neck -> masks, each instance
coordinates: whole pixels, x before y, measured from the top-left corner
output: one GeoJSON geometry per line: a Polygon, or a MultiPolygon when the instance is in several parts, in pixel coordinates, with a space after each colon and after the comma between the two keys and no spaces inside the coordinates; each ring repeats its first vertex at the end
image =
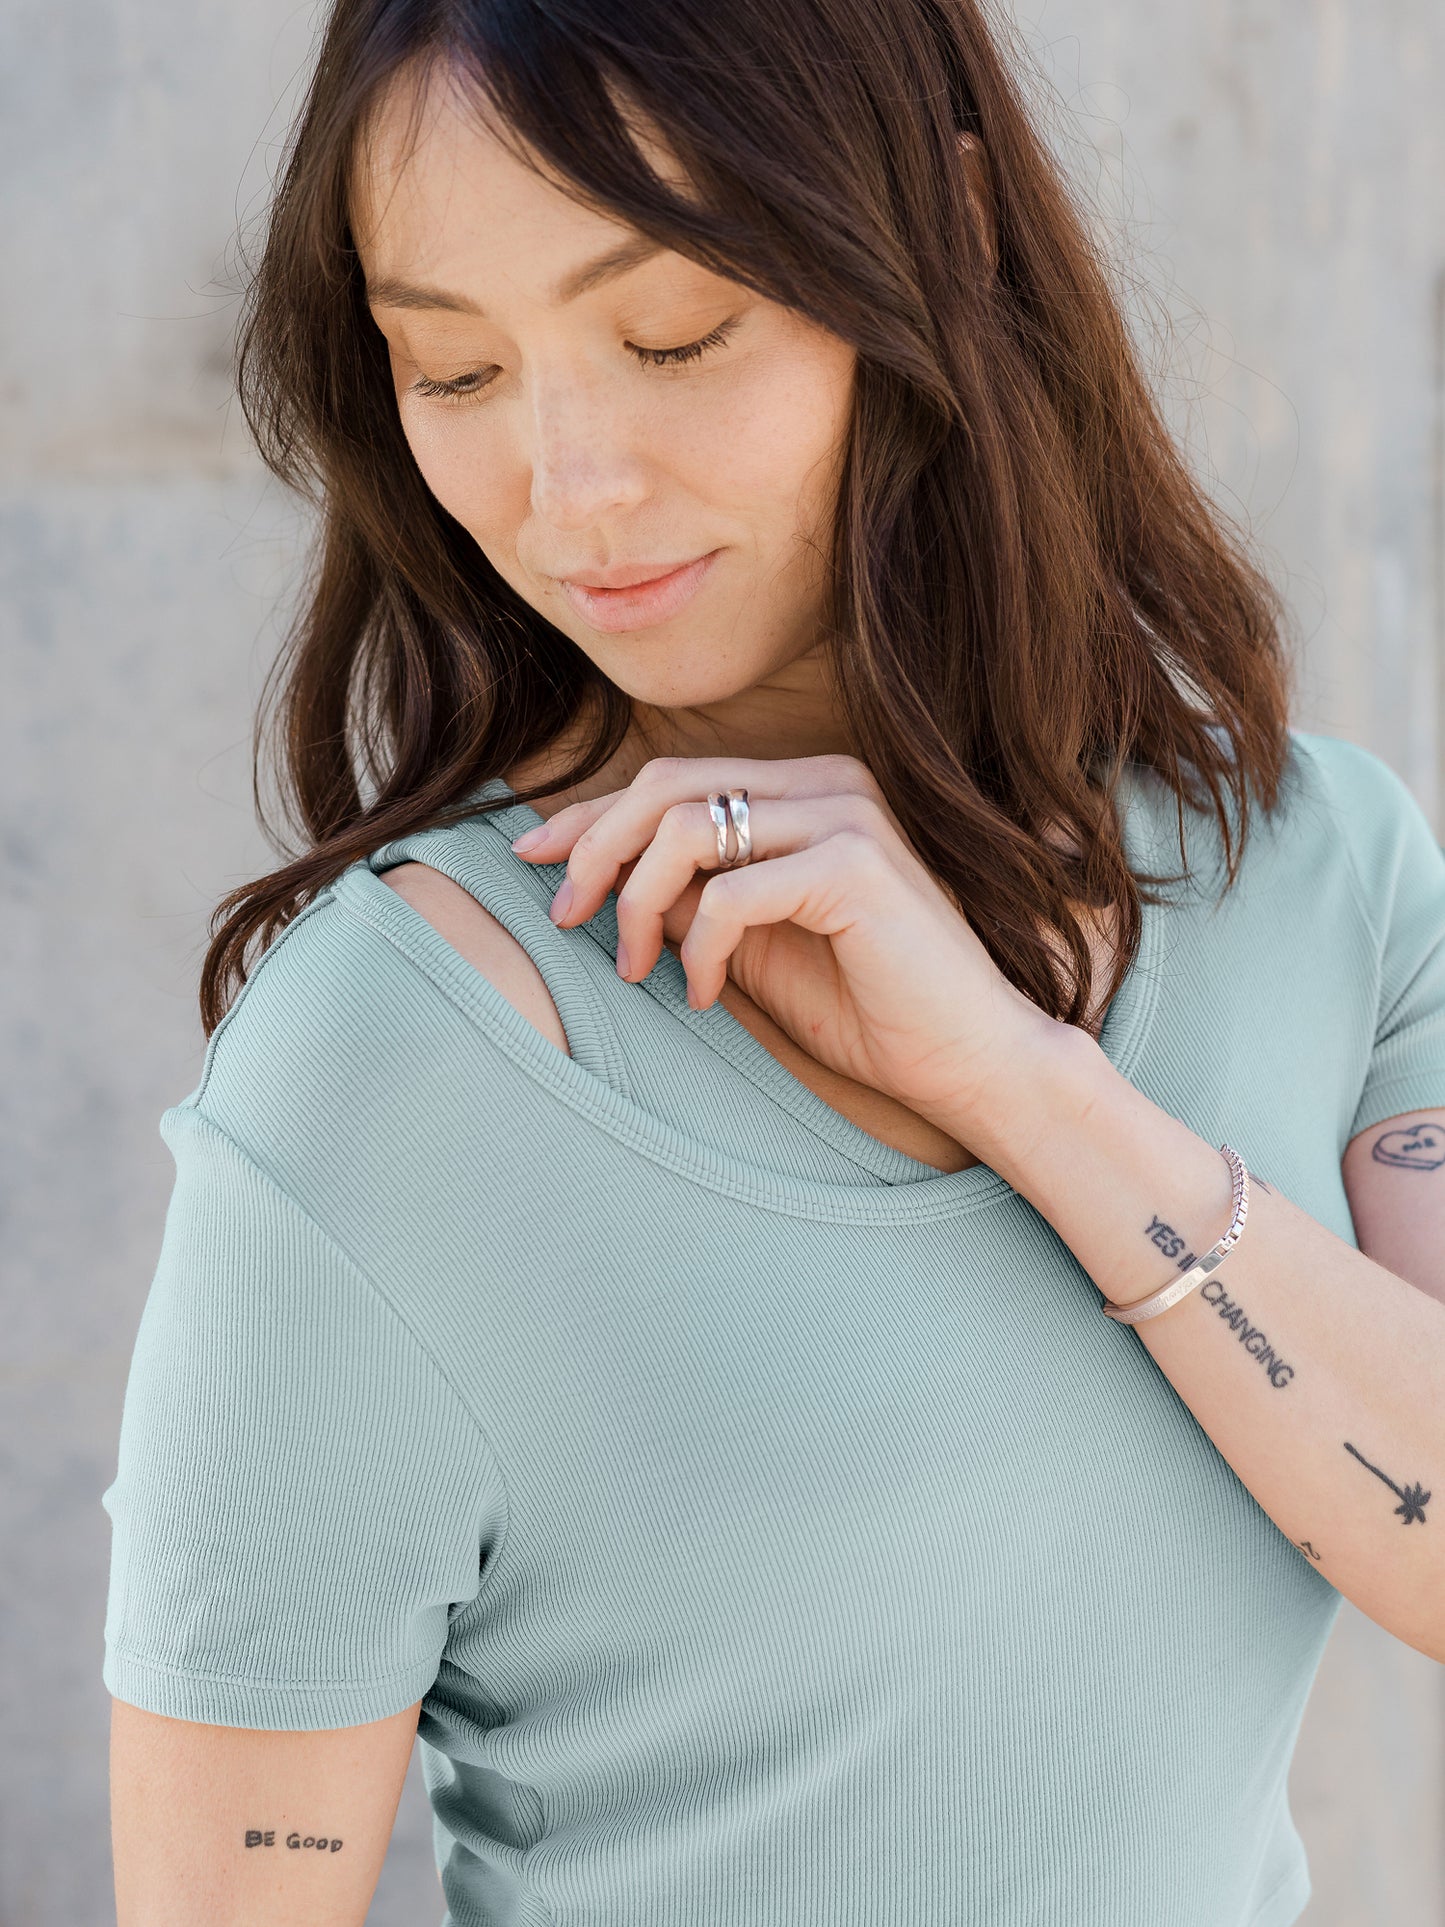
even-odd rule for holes
{"type": "MultiPolygon", "coordinates": [[[[660,757],[780,760],[854,751],[820,655],[810,651],[736,695],[708,704],[670,708],[635,702],[633,724],[619,750],[603,769],[573,789],[549,795],[533,804],[544,818],[575,801],[588,800],[628,785],[647,761],[660,757]]],[[[562,775],[584,737],[579,728],[505,776],[510,786],[518,789],[562,775]]]]}

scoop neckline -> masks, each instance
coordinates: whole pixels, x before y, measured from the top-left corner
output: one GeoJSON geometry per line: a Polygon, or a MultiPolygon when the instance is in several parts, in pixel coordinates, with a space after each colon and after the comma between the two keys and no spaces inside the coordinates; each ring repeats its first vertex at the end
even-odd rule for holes
{"type": "MultiPolygon", "coordinates": [[[[969,1213],[1017,1195],[1006,1179],[984,1162],[945,1173],[872,1136],[793,1075],[719,1000],[700,1012],[686,1003],[686,969],[665,945],[652,972],[634,987],[649,992],[800,1122],[871,1174],[875,1183],[833,1183],[780,1173],[717,1150],[663,1121],[553,1044],[361,859],[337,883],[344,884],[359,872],[353,905],[405,948],[424,950],[431,973],[538,1079],[609,1132],[694,1182],[785,1214],[840,1222],[901,1223],[969,1213]]],[[[1158,907],[1142,902],[1139,949],[1101,1023],[1098,1044],[1108,1061],[1126,1077],[1137,1062],[1148,1034],[1157,996],[1158,907]]],[[[528,863],[510,850],[510,839],[547,819],[529,803],[495,801],[514,794],[499,776],[474,791],[472,800],[494,804],[471,820],[491,826],[520,871],[560,880],[566,863],[528,863]]],[[[610,892],[593,917],[557,935],[584,934],[616,958],[616,893],[610,892]]],[[[1135,869],[1143,836],[1138,788],[1126,775],[1122,787],[1124,848],[1135,869]]]]}

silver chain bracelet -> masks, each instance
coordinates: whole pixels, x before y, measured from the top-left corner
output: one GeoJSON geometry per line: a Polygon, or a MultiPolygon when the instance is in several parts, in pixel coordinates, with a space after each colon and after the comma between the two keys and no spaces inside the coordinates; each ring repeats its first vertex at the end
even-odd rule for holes
{"type": "Polygon", "coordinates": [[[1182,1300],[1209,1276],[1239,1240],[1246,1220],[1249,1190],[1248,1172],[1237,1153],[1226,1143],[1219,1147],[1231,1167],[1233,1179],[1234,1213],[1228,1229],[1214,1246],[1186,1271],[1146,1298],[1128,1305],[1118,1306],[1106,1302],[1102,1308],[1105,1316],[1124,1324],[1133,1325],[1161,1314],[1182,1300]]]}

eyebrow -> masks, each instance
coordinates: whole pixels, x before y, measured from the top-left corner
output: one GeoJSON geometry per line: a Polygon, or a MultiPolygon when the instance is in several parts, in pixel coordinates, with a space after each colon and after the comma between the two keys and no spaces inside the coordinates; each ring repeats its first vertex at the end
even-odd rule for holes
{"type": "MultiPolygon", "coordinates": [[[[564,305],[643,264],[665,250],[664,245],[643,235],[626,241],[564,275],[549,293],[552,305],[564,305]]],[[[367,300],[370,306],[422,310],[438,309],[484,317],[484,311],[464,295],[434,287],[410,284],[397,278],[385,277],[366,283],[367,300]]]]}

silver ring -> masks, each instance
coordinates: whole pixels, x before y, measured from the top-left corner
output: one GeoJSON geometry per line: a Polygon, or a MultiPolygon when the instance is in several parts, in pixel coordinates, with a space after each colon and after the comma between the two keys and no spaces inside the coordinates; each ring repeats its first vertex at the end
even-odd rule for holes
{"type": "Polygon", "coordinates": [[[749,862],[752,856],[752,846],[747,788],[735,788],[728,791],[728,805],[731,819],[737,834],[737,847],[733,861],[733,867],[739,867],[749,862]]]}
{"type": "Polygon", "coordinates": [[[719,791],[708,793],[707,806],[715,827],[717,844],[717,869],[740,867],[750,861],[752,852],[747,789],[733,789],[727,792],[719,791]],[[729,828],[737,833],[732,853],[729,855],[729,828]]]}

